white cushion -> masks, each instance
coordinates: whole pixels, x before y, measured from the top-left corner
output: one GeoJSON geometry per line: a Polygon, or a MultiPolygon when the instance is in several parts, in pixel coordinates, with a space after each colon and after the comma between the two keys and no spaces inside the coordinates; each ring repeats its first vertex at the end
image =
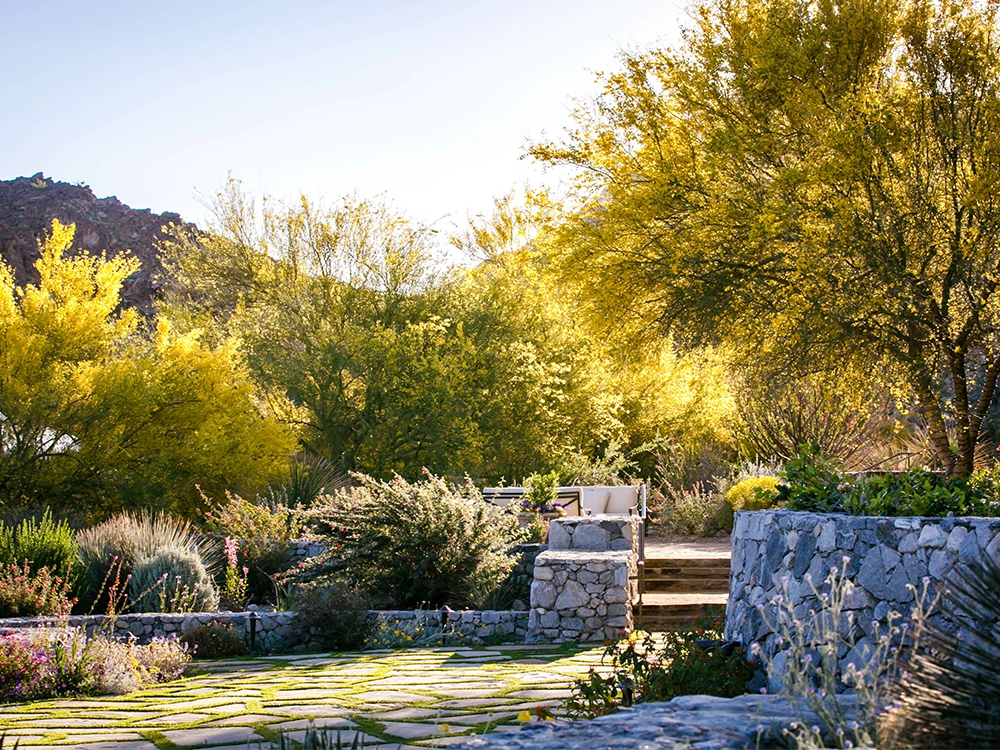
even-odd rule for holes
{"type": "Polygon", "coordinates": [[[611,487],[608,491],[608,499],[604,513],[611,514],[628,514],[637,508],[638,500],[637,488],[630,486],[622,486],[620,487],[611,487]]]}
{"type": "Polygon", "coordinates": [[[601,489],[584,488],[581,504],[583,509],[589,512],[590,515],[596,515],[605,513],[608,504],[609,494],[607,490],[601,489]]]}

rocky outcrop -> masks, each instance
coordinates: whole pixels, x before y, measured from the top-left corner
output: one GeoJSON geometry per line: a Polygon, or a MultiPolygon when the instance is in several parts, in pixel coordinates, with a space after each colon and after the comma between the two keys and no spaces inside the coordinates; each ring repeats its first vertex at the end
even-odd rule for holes
{"type": "MultiPolygon", "coordinates": [[[[817,725],[832,745],[831,731],[805,707],[796,707],[786,697],[767,695],[745,695],[730,699],[698,695],[677,697],[669,702],[644,704],[589,721],[529,723],[519,731],[477,736],[458,746],[465,749],[500,750],[592,750],[596,748],[612,750],[757,750],[789,747],[792,743],[784,731],[794,722],[804,722],[806,726],[817,725]]],[[[842,696],[836,699],[847,724],[856,718],[856,701],[850,696],[842,696]]]]}
{"type": "Polygon", "coordinates": [[[40,174],[0,182],[0,257],[12,268],[18,285],[38,282],[35,264],[39,257],[38,241],[50,230],[53,219],[77,225],[72,252],[106,253],[110,258],[127,252],[141,262],[141,269],[127,280],[123,292],[123,305],[135,308],[148,317],[153,311],[153,304],[164,282],[162,265],[157,248],[157,242],[163,239],[163,227],[170,224],[185,224],[176,213],[153,214],[149,209],[133,209],[113,197],[97,199],[88,186],[55,181],[40,174]]]}

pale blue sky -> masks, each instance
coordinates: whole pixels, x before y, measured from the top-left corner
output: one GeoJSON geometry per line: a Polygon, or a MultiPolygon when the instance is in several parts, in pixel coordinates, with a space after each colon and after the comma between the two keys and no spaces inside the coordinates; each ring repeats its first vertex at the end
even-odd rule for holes
{"type": "Polygon", "coordinates": [[[527,180],[538,182],[539,169],[521,157],[526,140],[567,127],[573,98],[595,92],[592,71],[609,69],[620,46],[647,46],[677,41],[679,25],[688,25],[685,0],[654,2],[639,0],[508,0],[504,2],[201,2],[0,0],[0,45],[4,58],[0,128],[0,179],[42,172],[58,180],[88,183],[99,197],[113,194],[132,207],[179,211],[187,220],[202,221],[205,212],[195,194],[215,191],[230,171],[251,189],[289,198],[298,192],[329,201],[353,191],[365,196],[386,193],[404,212],[423,221],[462,222],[466,214],[488,210],[492,198],[527,180]]]}

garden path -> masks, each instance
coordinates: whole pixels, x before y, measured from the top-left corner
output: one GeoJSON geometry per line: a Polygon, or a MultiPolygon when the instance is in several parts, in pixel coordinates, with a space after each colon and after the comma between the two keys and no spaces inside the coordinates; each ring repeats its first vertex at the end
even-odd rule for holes
{"type": "Polygon", "coordinates": [[[0,706],[0,734],[7,734],[5,748],[19,740],[21,750],[78,748],[88,750],[238,750],[274,747],[281,729],[300,742],[310,721],[317,727],[340,728],[348,745],[360,731],[368,747],[396,748],[441,747],[456,743],[476,733],[517,730],[520,713],[545,706],[558,717],[573,680],[599,664],[603,648],[568,646],[500,646],[487,649],[447,648],[254,658],[197,662],[194,676],[123,696],[47,701],[0,706]]]}

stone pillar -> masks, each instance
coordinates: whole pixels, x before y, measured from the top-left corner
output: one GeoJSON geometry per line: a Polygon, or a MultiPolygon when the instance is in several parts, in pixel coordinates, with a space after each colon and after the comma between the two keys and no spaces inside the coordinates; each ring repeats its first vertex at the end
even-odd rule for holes
{"type": "Polygon", "coordinates": [[[632,604],[637,595],[636,573],[637,565],[637,526],[628,515],[604,515],[588,517],[571,517],[553,520],[549,528],[549,550],[536,557],[531,590],[527,642],[598,641],[617,637],[623,632],[630,632],[633,626],[632,604]]]}

